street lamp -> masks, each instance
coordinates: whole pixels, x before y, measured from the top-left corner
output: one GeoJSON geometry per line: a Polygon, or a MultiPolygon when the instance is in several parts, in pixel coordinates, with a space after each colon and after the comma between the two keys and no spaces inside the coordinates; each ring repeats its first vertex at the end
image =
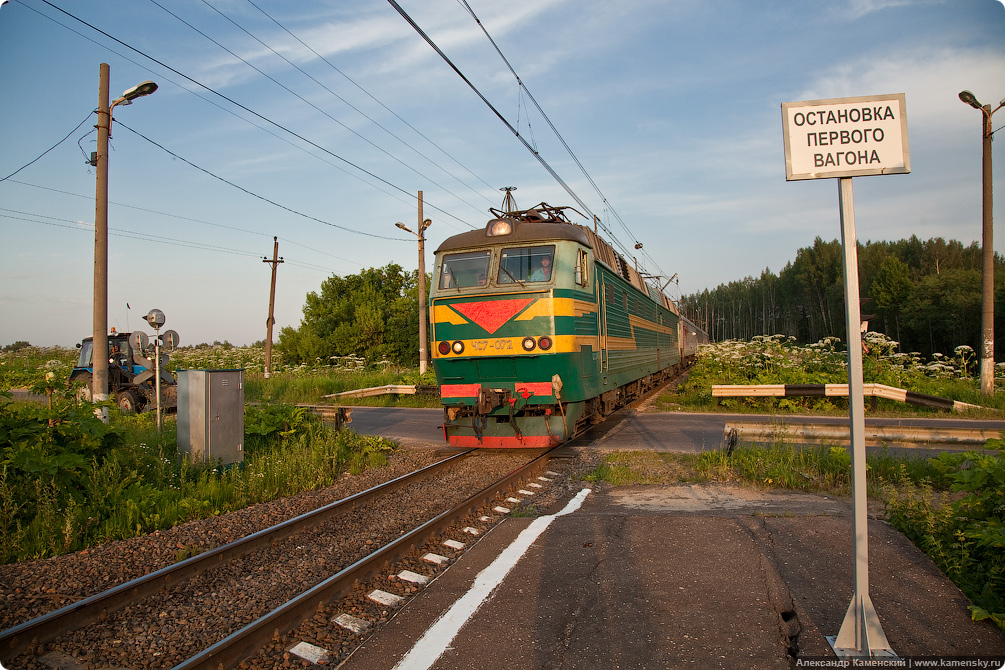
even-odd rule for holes
{"type": "Polygon", "coordinates": [[[994,395],[994,255],[993,244],[992,149],[991,145],[992,135],[991,116],[1005,105],[1004,98],[993,111],[990,104],[983,106],[972,92],[965,90],[958,94],[961,101],[982,112],[983,165],[982,234],[982,348],[980,368],[981,390],[982,395],[994,395]]]}
{"type": "MultiPolygon", "coordinates": [[[[108,293],[107,271],[108,263],[108,235],[107,220],[108,198],[108,142],[111,132],[112,111],[116,105],[131,104],[132,100],[152,93],[158,88],[154,82],[146,81],[127,90],[109,105],[109,65],[101,62],[99,70],[99,97],[97,131],[97,149],[92,163],[96,168],[94,277],[92,373],[92,401],[102,402],[108,399],[108,334],[107,315],[108,293]]],[[[102,419],[107,421],[107,413],[102,409],[102,419]]]]}
{"type": "Polygon", "coordinates": [[[394,223],[396,227],[416,236],[418,240],[418,270],[419,292],[419,367],[420,375],[425,373],[427,369],[427,341],[426,294],[424,264],[424,232],[431,224],[431,219],[426,219],[421,222],[417,234],[401,222],[394,223]]]}

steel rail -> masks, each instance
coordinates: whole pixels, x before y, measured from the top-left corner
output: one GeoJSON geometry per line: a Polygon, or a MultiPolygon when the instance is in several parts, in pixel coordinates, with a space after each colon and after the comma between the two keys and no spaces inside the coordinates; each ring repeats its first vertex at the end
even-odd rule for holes
{"type": "Polygon", "coordinates": [[[523,466],[460,503],[337,573],[262,617],[173,668],[173,670],[214,670],[234,668],[268,643],[295,628],[302,621],[312,616],[326,603],[350,593],[356,583],[371,578],[384,564],[398,560],[435,535],[442,529],[508,488],[515,482],[539,472],[547,464],[551,449],[523,466]]]}
{"type": "Polygon", "coordinates": [[[234,541],[117,586],[0,632],[0,660],[7,662],[26,651],[30,647],[52,640],[63,634],[104,619],[110,613],[125,607],[162,589],[191,578],[227,562],[296,534],[323,521],[351,511],[358,505],[430,475],[472,454],[471,450],[456,454],[411,473],[316,509],[234,541]]]}

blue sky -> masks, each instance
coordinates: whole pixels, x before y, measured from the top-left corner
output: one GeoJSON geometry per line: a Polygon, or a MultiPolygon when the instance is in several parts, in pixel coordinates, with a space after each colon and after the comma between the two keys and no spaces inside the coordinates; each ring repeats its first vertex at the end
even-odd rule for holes
{"type": "MultiPolygon", "coordinates": [[[[278,326],[298,325],[305,296],[327,278],[393,262],[412,269],[416,261],[416,241],[394,228],[395,221],[416,225],[416,191],[424,191],[430,252],[448,235],[484,225],[504,186],[515,186],[518,205],[576,203],[473,92],[384,0],[278,2],[274,0],[139,0],[109,3],[62,0],[12,0],[0,7],[1,179],[71,134],[65,142],[0,185],[0,343],[70,344],[91,333],[95,173],[84,156],[94,149],[99,63],[110,63],[112,98],[144,79],[159,83],[158,92],[115,110],[109,182],[109,324],[121,330],[137,329],[145,312],[159,307],[184,344],[225,339],[240,345],[265,338],[272,237],[280,237],[276,316],[278,326]],[[55,6],[245,107],[256,116],[61,12],[55,6]]],[[[586,178],[529,100],[459,0],[400,0],[400,4],[628,249],[644,243],[639,262],[652,272],[679,275],[674,297],[784,266],[801,246],[840,236],[836,180],[785,182],[780,104],[786,101],[905,93],[913,174],[854,179],[857,230],[861,241],[941,236],[969,243],[980,239],[980,113],[957,100],[963,88],[995,106],[1005,95],[1005,7],[999,0],[784,0],[527,0],[467,1],[588,173],[586,178]]],[[[1005,178],[995,184],[997,220],[1005,209],[1005,178]]],[[[1000,140],[994,150],[1000,176],[1005,168],[1000,140]]],[[[995,248],[1005,251],[1005,232],[997,233],[995,248]]],[[[995,129],[1005,125],[1005,108],[995,116],[995,129]]]]}

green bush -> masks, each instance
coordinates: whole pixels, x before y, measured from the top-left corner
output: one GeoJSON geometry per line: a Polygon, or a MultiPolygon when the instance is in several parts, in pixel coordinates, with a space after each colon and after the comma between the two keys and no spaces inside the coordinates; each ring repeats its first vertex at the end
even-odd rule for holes
{"type": "Polygon", "coordinates": [[[913,486],[887,486],[885,490],[888,516],[892,524],[907,536],[937,564],[972,601],[971,609],[973,620],[991,619],[1005,632],[1005,460],[1001,453],[1004,440],[992,440],[987,444],[998,451],[989,453],[972,451],[961,454],[944,453],[929,462],[950,484],[948,491],[935,492],[929,480],[913,486]]]}

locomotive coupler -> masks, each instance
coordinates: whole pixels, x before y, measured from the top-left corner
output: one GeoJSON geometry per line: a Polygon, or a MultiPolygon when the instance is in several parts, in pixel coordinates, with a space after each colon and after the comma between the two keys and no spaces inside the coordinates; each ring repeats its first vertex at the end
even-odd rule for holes
{"type": "Polygon", "coordinates": [[[508,401],[511,396],[511,392],[507,389],[502,389],[496,390],[486,386],[482,386],[479,391],[477,410],[477,414],[488,414],[508,401]]]}

